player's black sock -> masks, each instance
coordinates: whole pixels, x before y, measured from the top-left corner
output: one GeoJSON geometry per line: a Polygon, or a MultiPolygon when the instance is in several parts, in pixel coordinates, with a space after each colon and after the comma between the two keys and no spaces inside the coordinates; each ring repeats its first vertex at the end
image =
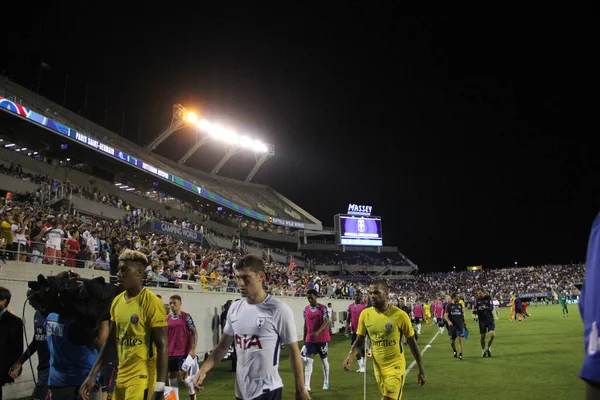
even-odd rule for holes
{"type": "Polygon", "coordinates": [[[481,346],[482,350],[485,350],[485,336],[482,336],[481,339],[481,346]]]}
{"type": "Polygon", "coordinates": [[[491,347],[494,340],[494,337],[496,336],[491,336],[488,342],[488,350],[491,347]]]}
{"type": "Polygon", "coordinates": [[[454,354],[456,354],[456,348],[454,343],[451,343],[451,346],[453,350],[454,354]]]}

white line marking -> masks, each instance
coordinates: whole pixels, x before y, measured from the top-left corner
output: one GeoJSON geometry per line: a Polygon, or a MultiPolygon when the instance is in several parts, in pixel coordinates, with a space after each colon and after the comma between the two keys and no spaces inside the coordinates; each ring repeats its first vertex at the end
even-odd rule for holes
{"type": "MultiPolygon", "coordinates": [[[[438,331],[425,347],[423,349],[421,352],[421,355],[422,357],[426,350],[432,347],[431,344],[437,338],[440,333],[439,329],[438,331]]],[[[407,376],[412,369],[413,369],[416,364],[416,360],[413,360],[413,361],[409,366],[406,371],[405,377],[406,376],[407,376]]]]}

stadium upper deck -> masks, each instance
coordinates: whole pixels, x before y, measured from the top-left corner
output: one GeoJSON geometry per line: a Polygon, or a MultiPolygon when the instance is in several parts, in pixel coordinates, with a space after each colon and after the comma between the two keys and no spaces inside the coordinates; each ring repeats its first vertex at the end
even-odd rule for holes
{"type": "MultiPolygon", "coordinates": [[[[273,189],[265,185],[240,181],[214,175],[182,165],[153,153],[149,153],[142,147],[128,140],[5,78],[0,77],[0,107],[3,112],[12,111],[12,118],[22,117],[33,126],[47,130],[49,135],[55,135],[62,138],[68,138],[76,143],[86,145],[104,157],[116,159],[121,162],[135,167],[156,178],[164,180],[249,217],[279,225],[304,229],[322,230],[322,223],[300,207],[273,189]]],[[[37,135],[44,131],[37,129],[37,135]]]]}

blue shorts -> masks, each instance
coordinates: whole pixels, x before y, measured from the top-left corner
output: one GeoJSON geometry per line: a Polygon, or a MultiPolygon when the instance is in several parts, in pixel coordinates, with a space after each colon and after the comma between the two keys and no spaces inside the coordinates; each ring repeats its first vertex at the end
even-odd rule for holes
{"type": "Polygon", "coordinates": [[[323,359],[327,358],[328,354],[328,342],[318,342],[320,343],[312,342],[305,342],[304,346],[306,347],[306,356],[313,356],[317,354],[319,354],[321,359],[323,359]]]}
{"type": "Polygon", "coordinates": [[[480,317],[479,322],[479,324],[480,334],[484,334],[488,332],[495,331],[495,322],[493,319],[483,320],[480,317]]]}
{"type": "Polygon", "coordinates": [[[351,346],[356,341],[357,335],[355,332],[350,334],[350,338],[351,346]]]}
{"type": "Polygon", "coordinates": [[[458,337],[464,337],[464,326],[455,324],[451,326],[448,327],[449,335],[452,341],[458,337]]]}

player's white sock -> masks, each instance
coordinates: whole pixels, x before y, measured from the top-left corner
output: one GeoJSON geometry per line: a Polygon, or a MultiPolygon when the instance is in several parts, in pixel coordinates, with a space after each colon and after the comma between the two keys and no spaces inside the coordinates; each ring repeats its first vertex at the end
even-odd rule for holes
{"type": "Polygon", "coordinates": [[[324,381],[325,383],[329,383],[329,362],[327,358],[323,359],[322,358],[322,362],[324,377],[324,381]]]}
{"type": "Polygon", "coordinates": [[[359,368],[363,368],[364,367],[365,359],[366,358],[362,358],[358,360],[358,362],[359,368]]]}
{"type": "Polygon", "coordinates": [[[310,387],[311,373],[312,375],[313,368],[313,364],[314,360],[312,358],[308,358],[305,367],[305,386],[310,387]]]}
{"type": "Polygon", "coordinates": [[[419,324],[421,323],[417,324],[417,334],[421,334],[421,324],[419,324]]]}
{"type": "Polygon", "coordinates": [[[174,388],[178,387],[178,382],[177,378],[169,378],[169,385],[170,387],[174,387],[174,388]]]}
{"type": "Polygon", "coordinates": [[[193,378],[192,376],[188,376],[184,381],[184,383],[187,389],[188,389],[188,393],[191,395],[195,394],[195,390],[193,382],[193,378]]]}

